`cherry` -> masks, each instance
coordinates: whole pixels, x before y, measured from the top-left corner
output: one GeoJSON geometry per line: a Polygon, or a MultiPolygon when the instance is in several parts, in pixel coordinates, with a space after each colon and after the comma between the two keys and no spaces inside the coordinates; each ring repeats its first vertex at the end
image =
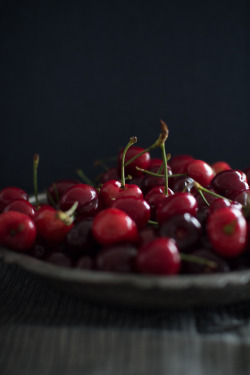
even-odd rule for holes
{"type": "MultiPolygon", "coordinates": [[[[127,175],[131,175],[134,177],[143,175],[142,174],[142,172],[136,169],[137,165],[140,168],[144,169],[148,169],[150,165],[151,161],[151,158],[149,152],[145,152],[145,149],[137,146],[132,146],[126,151],[125,162],[125,172],[127,175]],[[126,166],[126,163],[133,158],[144,151],[142,155],[136,158],[136,159],[126,166]]],[[[124,149],[122,149],[119,154],[118,157],[118,169],[120,172],[121,168],[122,162],[122,157],[124,149]]]]}
{"type": "Polygon", "coordinates": [[[2,212],[7,205],[13,201],[17,199],[23,199],[28,200],[28,194],[23,190],[17,187],[6,187],[0,191],[0,212],[2,212]]]}
{"type": "Polygon", "coordinates": [[[66,211],[70,209],[75,202],[79,202],[76,210],[76,214],[82,218],[90,216],[93,217],[99,211],[100,207],[100,201],[99,196],[96,189],[89,185],[80,183],[69,188],[63,193],[60,199],[59,206],[62,211],[66,211]]]}
{"type": "Polygon", "coordinates": [[[32,204],[27,200],[20,198],[21,199],[17,199],[11,202],[4,208],[3,212],[14,211],[23,213],[32,218],[33,218],[34,214],[35,214],[35,210],[32,204]]]}
{"type": "Polygon", "coordinates": [[[219,172],[219,173],[215,175],[211,182],[211,187],[218,193],[228,198],[232,198],[244,190],[249,189],[249,186],[246,181],[247,181],[246,175],[242,172],[237,170],[227,170],[225,171],[219,172]]]}
{"type": "Polygon", "coordinates": [[[220,198],[218,198],[214,200],[210,203],[210,211],[215,211],[220,208],[227,207],[232,207],[237,209],[240,210],[242,209],[242,204],[241,204],[238,202],[237,201],[231,202],[229,200],[220,198]]]}
{"type": "Polygon", "coordinates": [[[208,186],[213,178],[214,174],[213,170],[210,165],[208,165],[205,161],[201,160],[196,160],[196,159],[189,162],[186,169],[188,176],[192,178],[196,181],[203,186],[208,186]]]}
{"type": "Polygon", "coordinates": [[[158,237],[158,233],[157,229],[151,226],[148,226],[140,230],[139,235],[138,245],[141,246],[157,238],[158,237]]]}
{"type": "Polygon", "coordinates": [[[14,250],[21,251],[26,251],[34,245],[36,238],[37,231],[34,223],[31,218],[24,214],[19,212],[10,211],[0,214],[0,244],[14,250]]]}
{"type": "Polygon", "coordinates": [[[189,213],[184,213],[186,214],[176,215],[171,217],[160,226],[159,232],[162,237],[168,237],[173,238],[176,242],[177,246],[180,251],[189,249],[197,243],[200,238],[202,234],[202,228],[200,223],[195,217],[190,215],[189,213]]]}
{"type": "Polygon", "coordinates": [[[124,212],[116,208],[105,208],[95,216],[92,227],[92,231],[95,239],[99,243],[104,246],[108,246],[120,243],[129,242],[133,243],[137,242],[138,238],[138,230],[136,225],[134,221],[124,212]]]}
{"type": "Polygon", "coordinates": [[[84,252],[91,251],[95,246],[96,245],[92,234],[92,227],[93,219],[91,218],[85,218],[85,219],[78,223],[74,225],[68,233],[67,232],[66,239],[66,247],[70,254],[83,254],[84,252]]]}
{"type": "Polygon", "coordinates": [[[105,172],[101,175],[100,179],[102,184],[110,180],[119,180],[121,178],[120,171],[117,170],[117,167],[114,167],[110,168],[105,172]]]}
{"type": "Polygon", "coordinates": [[[187,173],[187,167],[190,162],[191,161],[195,159],[192,156],[185,154],[181,155],[178,155],[173,157],[169,160],[169,164],[172,170],[173,174],[186,173],[187,173]]]}
{"type": "Polygon", "coordinates": [[[247,224],[245,219],[240,211],[234,208],[228,207],[224,207],[226,208],[221,208],[211,213],[208,218],[207,225],[207,233],[214,249],[217,253],[223,256],[228,257],[235,257],[241,254],[244,250],[246,244],[247,232],[247,224]]]}
{"type": "Polygon", "coordinates": [[[108,207],[112,206],[112,205],[116,199],[123,197],[130,197],[143,198],[143,194],[141,190],[137,185],[131,184],[126,184],[123,188],[121,182],[116,180],[110,180],[103,184],[100,191],[100,195],[101,201],[104,207],[108,207]]]}
{"type": "Polygon", "coordinates": [[[62,243],[66,237],[67,233],[71,230],[73,226],[72,221],[73,223],[73,218],[61,211],[57,210],[50,206],[42,206],[36,213],[34,217],[34,221],[36,226],[39,237],[45,240],[47,243],[52,244],[62,243]]]}
{"type": "Polygon", "coordinates": [[[64,180],[59,180],[52,183],[47,189],[47,194],[48,202],[52,204],[53,205],[55,204],[56,206],[59,202],[60,198],[65,191],[71,187],[77,184],[79,184],[79,181],[78,180],[66,179],[62,179],[64,180]]]}
{"type": "Polygon", "coordinates": [[[207,260],[212,262],[207,262],[207,264],[203,264],[196,262],[190,262],[189,260],[187,263],[184,259],[182,262],[182,273],[195,274],[217,273],[220,272],[226,272],[230,271],[228,263],[221,257],[217,254],[207,248],[198,248],[188,254],[207,260]]]}
{"type": "Polygon", "coordinates": [[[177,178],[172,178],[170,182],[172,190],[175,192],[186,192],[190,193],[192,189],[194,184],[194,180],[190,177],[179,177],[177,178]]]}
{"type": "Polygon", "coordinates": [[[84,255],[79,258],[78,259],[74,264],[74,268],[85,270],[89,270],[93,269],[94,264],[93,260],[90,256],[86,255],[84,255]]]}
{"type": "Polygon", "coordinates": [[[136,266],[139,273],[151,274],[164,275],[173,275],[178,274],[180,270],[181,260],[179,252],[176,244],[174,240],[170,238],[160,237],[144,245],[139,248],[136,260],[136,266]]]}
{"type": "Polygon", "coordinates": [[[247,178],[247,181],[250,186],[250,167],[249,167],[245,169],[244,172],[247,178]]]}
{"type": "Polygon", "coordinates": [[[158,208],[157,213],[157,220],[160,224],[174,215],[188,213],[193,216],[196,216],[198,209],[197,201],[196,200],[194,196],[188,193],[179,192],[172,195],[168,196],[162,203],[158,208]]]}
{"type": "MultiPolygon", "coordinates": [[[[165,193],[165,186],[163,185],[159,186],[156,186],[151,189],[145,196],[145,200],[147,201],[150,206],[151,210],[151,218],[152,220],[156,220],[156,212],[159,206],[167,197],[167,196],[165,193]]],[[[174,194],[173,192],[169,187],[168,189],[168,195],[172,195],[174,194]]]]}
{"type": "Polygon", "coordinates": [[[218,161],[214,163],[211,166],[215,174],[216,174],[222,171],[226,170],[230,170],[232,169],[229,164],[223,161],[218,161]]]}
{"type": "Polygon", "coordinates": [[[135,222],[139,230],[140,229],[146,227],[150,218],[150,213],[151,213],[149,204],[144,199],[133,197],[124,197],[116,199],[112,205],[112,207],[117,208],[123,211],[129,215],[135,222]]]}
{"type": "Polygon", "coordinates": [[[134,271],[134,266],[135,258],[137,254],[137,248],[130,244],[121,244],[119,245],[115,245],[108,247],[102,249],[97,255],[95,263],[95,269],[103,271],[109,271],[123,273],[130,273],[134,271]]]}
{"type": "Polygon", "coordinates": [[[244,206],[246,206],[250,204],[250,189],[246,189],[248,190],[243,190],[243,191],[235,195],[234,196],[234,200],[244,206]]]}
{"type": "MultiPolygon", "coordinates": [[[[145,196],[152,188],[153,188],[157,186],[161,186],[165,184],[165,177],[159,177],[148,174],[145,174],[144,179],[143,177],[141,188],[145,196]]],[[[172,171],[169,165],[167,167],[169,177],[171,174],[172,176],[172,171]]],[[[158,167],[155,167],[151,169],[152,172],[157,173],[158,171],[158,167]]]]}
{"type": "Polygon", "coordinates": [[[46,261],[48,261],[48,262],[58,266],[69,267],[73,266],[72,265],[72,262],[70,258],[65,254],[61,252],[52,252],[46,257],[46,261]]]}
{"type": "MultiPolygon", "coordinates": [[[[152,171],[156,171],[155,170],[160,168],[161,167],[163,163],[162,159],[158,158],[152,158],[151,161],[150,165],[147,169],[152,171]]],[[[144,169],[146,169],[145,167],[144,169]]]]}

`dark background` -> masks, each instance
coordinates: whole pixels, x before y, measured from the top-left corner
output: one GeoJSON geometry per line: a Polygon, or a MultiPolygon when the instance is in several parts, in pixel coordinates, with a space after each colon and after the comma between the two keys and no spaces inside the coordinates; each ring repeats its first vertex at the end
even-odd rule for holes
{"type": "Polygon", "coordinates": [[[1,171],[0,186],[16,185],[32,192],[32,157],[35,152],[40,153],[39,184],[41,190],[54,180],[69,177],[75,177],[75,168],[80,167],[93,176],[96,172],[92,166],[94,159],[115,155],[119,147],[126,145],[130,136],[136,135],[140,146],[147,147],[158,137],[160,117],[166,121],[171,131],[166,150],[174,155],[180,153],[189,153],[197,158],[212,162],[223,159],[227,161],[235,168],[243,168],[250,165],[249,143],[250,139],[249,39],[250,17],[250,4],[249,0],[185,1],[65,1],[11,1],[0,1],[0,118],[1,128],[0,167],[1,171]]]}

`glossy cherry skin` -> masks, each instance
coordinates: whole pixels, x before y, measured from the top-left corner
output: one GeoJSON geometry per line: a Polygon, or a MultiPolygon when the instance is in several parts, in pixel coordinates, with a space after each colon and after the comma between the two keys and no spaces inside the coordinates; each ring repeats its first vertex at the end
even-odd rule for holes
{"type": "Polygon", "coordinates": [[[23,199],[28,200],[28,194],[23,190],[17,187],[6,187],[0,191],[0,212],[2,212],[7,205],[13,201],[17,199],[23,199]]]}
{"type": "Polygon", "coordinates": [[[112,205],[112,207],[117,208],[123,211],[129,215],[135,222],[139,230],[143,228],[148,224],[148,220],[150,219],[151,212],[149,204],[143,199],[134,197],[121,197],[123,198],[118,198],[112,205]]]}
{"type": "Polygon", "coordinates": [[[110,180],[103,184],[100,191],[100,198],[102,203],[104,207],[111,207],[115,200],[122,197],[130,197],[143,198],[143,194],[141,190],[137,185],[131,184],[125,184],[125,186],[123,189],[120,182],[116,180],[110,180]]]}
{"type": "Polygon", "coordinates": [[[200,160],[195,160],[197,159],[190,161],[186,169],[188,176],[190,177],[203,186],[208,186],[211,182],[214,176],[214,172],[210,165],[205,162],[206,161],[200,160]]]}
{"type": "Polygon", "coordinates": [[[179,193],[175,193],[175,194],[168,197],[162,203],[158,208],[157,213],[157,220],[160,224],[167,220],[174,215],[188,213],[193,216],[197,216],[198,207],[197,202],[194,196],[188,193],[184,193],[180,192],[179,193]]]}
{"type": "Polygon", "coordinates": [[[17,199],[11,202],[4,208],[3,212],[14,211],[23,213],[32,218],[33,218],[34,214],[35,214],[35,210],[33,206],[28,200],[23,199],[19,198],[21,199],[17,199]]]}
{"type": "Polygon", "coordinates": [[[242,204],[236,201],[235,202],[231,202],[228,200],[226,199],[218,198],[214,200],[210,203],[210,211],[212,212],[224,207],[230,207],[235,208],[239,210],[242,210],[242,204]]]}
{"type": "Polygon", "coordinates": [[[57,210],[50,206],[44,206],[39,209],[36,213],[34,217],[34,221],[36,226],[39,237],[46,241],[47,243],[52,244],[56,244],[60,243],[64,241],[68,232],[73,228],[73,224],[67,225],[60,217],[61,212],[57,210]]]}
{"type": "Polygon", "coordinates": [[[5,246],[11,249],[18,251],[26,251],[34,245],[36,239],[37,231],[34,223],[31,218],[24,214],[19,212],[10,211],[0,214],[0,245],[5,246]]]}
{"type": "Polygon", "coordinates": [[[195,159],[192,156],[185,154],[181,155],[177,155],[171,158],[168,163],[171,167],[173,174],[187,173],[187,167],[190,162],[191,161],[195,159]]]}
{"type": "Polygon", "coordinates": [[[93,222],[92,229],[93,235],[96,241],[103,246],[109,246],[114,245],[120,243],[136,243],[138,239],[138,230],[136,225],[134,221],[124,212],[116,208],[107,208],[99,212],[95,217],[93,222]]]}
{"type": "Polygon", "coordinates": [[[214,163],[211,166],[214,171],[215,175],[216,174],[222,171],[226,170],[230,170],[232,169],[229,164],[223,161],[218,161],[214,163]]]}
{"type": "Polygon", "coordinates": [[[221,255],[227,257],[235,257],[241,254],[244,250],[246,245],[247,233],[247,223],[245,219],[240,211],[234,208],[228,207],[224,207],[226,208],[221,208],[211,213],[208,218],[207,225],[207,233],[213,247],[216,252],[221,255]]]}
{"type": "Polygon", "coordinates": [[[171,187],[174,192],[182,192],[184,191],[189,193],[192,189],[194,184],[194,180],[190,177],[180,177],[175,179],[174,180],[173,178],[174,182],[171,177],[170,182],[171,187]]]}
{"type": "Polygon", "coordinates": [[[246,206],[249,205],[250,205],[250,189],[246,189],[248,190],[243,190],[243,191],[239,193],[234,196],[234,200],[242,205],[246,206]]]}
{"type": "Polygon", "coordinates": [[[246,176],[243,172],[236,170],[227,170],[225,171],[219,172],[219,173],[215,175],[211,182],[211,187],[218,193],[228,198],[232,198],[236,195],[245,190],[249,189],[249,185],[248,185],[246,176]]]}
{"type": "Polygon", "coordinates": [[[47,194],[48,202],[53,205],[59,203],[60,198],[65,191],[71,187],[79,183],[79,181],[78,180],[66,179],[62,179],[64,180],[59,180],[52,183],[47,189],[47,194]]]}
{"type": "Polygon", "coordinates": [[[176,242],[177,246],[180,251],[186,250],[192,247],[197,243],[200,238],[202,234],[202,228],[200,222],[193,216],[187,213],[179,215],[175,215],[166,221],[163,222],[159,230],[160,235],[163,237],[168,237],[173,238],[176,242]]]}
{"type": "Polygon", "coordinates": [[[89,185],[85,184],[78,184],[71,187],[63,193],[60,199],[59,206],[62,211],[67,211],[72,207],[75,202],[78,202],[78,205],[76,211],[77,216],[83,217],[93,217],[99,211],[100,207],[100,201],[99,196],[97,190],[93,187],[89,185]]]}
{"type": "Polygon", "coordinates": [[[181,262],[179,251],[174,240],[169,238],[160,237],[144,245],[139,248],[136,260],[136,267],[138,272],[144,274],[167,275],[173,275],[178,274],[180,270],[181,262]]]}
{"type": "Polygon", "coordinates": [[[135,258],[137,254],[137,250],[136,247],[130,244],[122,244],[118,245],[114,245],[109,247],[104,248],[97,254],[95,262],[95,269],[103,271],[117,272],[122,273],[129,273],[134,272],[134,266],[135,258]]]}
{"type": "MultiPolygon", "coordinates": [[[[151,218],[152,220],[156,220],[156,213],[159,206],[167,197],[167,196],[164,191],[165,191],[165,186],[163,185],[159,186],[156,186],[151,189],[145,196],[145,199],[148,203],[151,209],[151,218]]],[[[174,194],[172,190],[169,187],[168,190],[168,196],[174,194]]]]}
{"type": "MultiPolygon", "coordinates": [[[[127,175],[131,175],[134,177],[143,175],[142,174],[142,172],[137,170],[136,167],[137,166],[140,168],[144,169],[148,169],[150,165],[151,161],[151,158],[149,152],[145,152],[145,153],[136,159],[127,166],[125,168],[125,174],[127,175]]],[[[131,146],[127,151],[125,157],[125,163],[146,149],[136,146],[131,146]]],[[[121,150],[118,156],[118,171],[122,170],[121,169],[122,157],[123,150],[121,150]]]]}

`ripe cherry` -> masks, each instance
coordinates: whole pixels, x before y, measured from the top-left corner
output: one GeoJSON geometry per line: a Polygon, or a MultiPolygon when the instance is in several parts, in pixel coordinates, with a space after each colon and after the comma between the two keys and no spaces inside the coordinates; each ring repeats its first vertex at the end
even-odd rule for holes
{"type": "Polygon", "coordinates": [[[193,216],[196,216],[198,209],[197,201],[196,200],[194,196],[188,193],[179,192],[169,196],[162,202],[157,211],[157,220],[160,224],[174,215],[188,213],[193,216]]]}
{"type": "Polygon", "coordinates": [[[192,156],[185,154],[182,155],[177,155],[171,158],[168,163],[170,166],[172,170],[173,174],[187,173],[187,167],[190,162],[191,161],[195,159],[192,156]]]}
{"type": "Polygon", "coordinates": [[[244,250],[246,244],[247,232],[247,223],[245,219],[240,211],[234,208],[228,207],[224,207],[212,212],[208,218],[207,225],[207,233],[214,249],[217,253],[223,256],[228,257],[235,257],[241,254],[244,250]]]}
{"type": "Polygon", "coordinates": [[[214,171],[215,175],[216,174],[222,171],[226,170],[230,170],[232,169],[229,164],[223,161],[218,161],[214,163],[211,166],[214,171]]]}
{"type": "MultiPolygon", "coordinates": [[[[145,152],[125,167],[125,171],[126,175],[131,175],[134,177],[143,175],[142,174],[142,172],[136,169],[137,165],[140,168],[144,169],[148,169],[150,165],[151,161],[151,158],[149,152],[145,152]]],[[[145,151],[145,149],[137,146],[132,146],[127,150],[125,158],[125,164],[131,159],[140,153],[144,151],[145,151]]],[[[118,171],[122,170],[121,169],[122,158],[123,152],[125,150],[122,149],[119,154],[118,157],[118,171]]]]}
{"type": "Polygon", "coordinates": [[[136,260],[136,266],[139,273],[149,274],[166,275],[173,275],[178,274],[180,270],[181,260],[179,252],[176,244],[174,240],[170,238],[160,237],[144,245],[139,248],[136,260]]]}
{"type": "Polygon", "coordinates": [[[97,270],[124,273],[130,273],[134,271],[134,266],[135,258],[137,254],[137,248],[131,244],[121,244],[119,245],[115,245],[108,247],[102,249],[97,255],[95,263],[95,267],[97,270]]]}
{"type": "MultiPolygon", "coordinates": [[[[148,203],[151,209],[151,218],[152,220],[156,220],[156,213],[159,206],[167,197],[167,196],[165,193],[165,186],[163,185],[159,186],[156,186],[151,189],[145,196],[145,199],[148,203]]],[[[172,190],[169,187],[168,190],[168,196],[174,194],[172,190]]]]}
{"type": "Polygon", "coordinates": [[[197,182],[203,186],[208,186],[213,178],[214,174],[213,170],[209,164],[202,160],[195,160],[197,159],[190,161],[186,169],[188,176],[192,178],[197,182]]]}
{"type": "Polygon", "coordinates": [[[14,250],[21,251],[26,251],[34,245],[36,238],[37,231],[34,223],[31,218],[24,214],[19,212],[10,211],[0,214],[0,244],[14,250]]]}
{"type": "MultiPolygon", "coordinates": [[[[153,188],[157,186],[161,186],[165,184],[165,178],[163,177],[159,177],[147,174],[145,174],[142,181],[141,188],[145,196],[152,188],[153,188]]],[[[172,176],[172,171],[169,165],[167,167],[169,177],[171,174],[172,176]]],[[[155,167],[151,169],[152,172],[157,173],[158,171],[158,167],[155,167]]]]}
{"type": "Polygon", "coordinates": [[[104,207],[111,207],[115,200],[122,197],[130,197],[143,198],[143,194],[141,190],[137,185],[131,184],[125,184],[124,189],[122,186],[121,182],[120,182],[116,180],[109,180],[101,187],[100,194],[101,201],[104,207]]]}
{"type": "Polygon", "coordinates": [[[78,180],[66,179],[62,179],[64,180],[59,180],[54,182],[49,186],[47,190],[47,194],[48,202],[53,205],[59,203],[60,198],[65,191],[71,187],[79,183],[79,181],[78,180]]]}
{"type": "Polygon", "coordinates": [[[136,225],[134,221],[124,212],[116,208],[109,208],[101,210],[95,217],[92,226],[92,230],[95,240],[99,243],[104,246],[109,246],[120,243],[128,242],[133,243],[137,242],[138,238],[138,230],[136,225]]]}
{"type": "Polygon", "coordinates": [[[76,210],[76,214],[82,218],[87,217],[93,217],[99,211],[100,207],[100,201],[99,196],[96,189],[90,185],[84,184],[78,184],[71,187],[63,193],[60,199],[59,206],[62,211],[67,211],[72,207],[75,202],[79,202],[76,210]]]}
{"type": "Polygon", "coordinates": [[[150,218],[150,213],[151,213],[149,204],[143,199],[134,197],[124,197],[116,199],[112,205],[112,207],[117,208],[123,211],[129,215],[135,222],[139,230],[145,227],[146,227],[150,218]]]}
{"type": "Polygon", "coordinates": [[[92,230],[93,218],[85,218],[80,222],[74,225],[71,230],[67,232],[66,239],[66,247],[69,253],[75,255],[79,255],[92,250],[95,246],[95,242],[92,234],[92,230]]]}
{"type": "Polygon", "coordinates": [[[248,185],[246,176],[243,172],[236,170],[228,170],[220,172],[212,179],[211,183],[211,187],[218,193],[228,198],[230,198],[234,199],[234,196],[238,194],[244,190],[249,189],[249,185],[248,185]]]}
{"type": "Polygon", "coordinates": [[[23,213],[32,218],[33,218],[34,214],[35,214],[35,210],[32,204],[27,200],[20,198],[21,199],[17,199],[11,202],[4,208],[3,212],[14,211],[23,213]]]}
{"type": "Polygon", "coordinates": [[[17,199],[23,199],[28,200],[28,194],[23,190],[17,187],[6,187],[0,191],[0,212],[2,212],[7,205],[13,201],[17,199]]]}
{"type": "Polygon", "coordinates": [[[192,262],[183,260],[182,263],[182,271],[183,273],[194,274],[205,274],[209,273],[228,272],[230,269],[228,264],[225,260],[225,259],[216,254],[211,250],[207,248],[201,248],[203,247],[199,248],[198,248],[188,254],[210,261],[206,263],[208,264],[204,264],[197,262],[192,262]]]}
{"type": "Polygon", "coordinates": [[[110,168],[100,176],[101,183],[103,184],[108,181],[111,180],[119,180],[121,178],[121,174],[120,171],[117,170],[117,167],[113,167],[111,168],[110,168]]]}

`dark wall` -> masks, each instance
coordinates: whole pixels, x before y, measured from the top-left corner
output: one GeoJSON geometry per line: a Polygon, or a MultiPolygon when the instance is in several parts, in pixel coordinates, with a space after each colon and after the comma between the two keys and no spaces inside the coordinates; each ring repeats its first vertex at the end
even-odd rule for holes
{"type": "Polygon", "coordinates": [[[54,1],[50,0],[22,1],[0,1],[0,118],[1,128],[0,167],[1,171],[0,186],[17,185],[32,192],[32,157],[35,152],[40,153],[39,184],[41,190],[55,179],[75,176],[74,169],[81,166],[90,176],[95,174],[92,163],[95,159],[116,154],[118,148],[126,144],[131,135],[138,136],[138,145],[149,146],[158,136],[160,117],[167,122],[170,132],[167,150],[173,154],[189,153],[198,158],[212,162],[223,159],[229,162],[235,169],[250,166],[250,129],[249,125],[250,115],[249,45],[250,5],[249,0],[201,1],[100,1],[54,1]]]}

